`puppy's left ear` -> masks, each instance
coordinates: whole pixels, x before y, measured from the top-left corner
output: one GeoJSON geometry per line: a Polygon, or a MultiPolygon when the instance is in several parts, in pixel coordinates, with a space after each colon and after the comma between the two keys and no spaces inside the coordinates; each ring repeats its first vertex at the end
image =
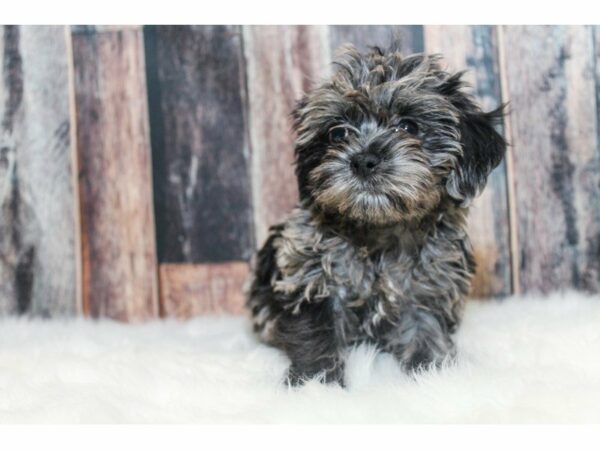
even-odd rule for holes
{"type": "Polygon", "coordinates": [[[462,93],[454,97],[453,104],[460,110],[461,130],[461,142],[463,149],[463,154],[458,160],[457,166],[450,174],[446,184],[446,188],[450,196],[461,202],[461,206],[468,206],[471,200],[481,192],[485,186],[488,176],[494,168],[498,166],[504,156],[507,144],[504,138],[496,131],[495,126],[501,122],[505,112],[505,104],[490,112],[484,112],[466,95],[462,93]]]}

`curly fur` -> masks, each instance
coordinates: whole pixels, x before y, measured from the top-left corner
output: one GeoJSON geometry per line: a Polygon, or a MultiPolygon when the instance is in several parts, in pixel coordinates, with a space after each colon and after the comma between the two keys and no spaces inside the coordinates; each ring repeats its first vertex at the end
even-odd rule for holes
{"type": "Polygon", "coordinates": [[[348,346],[367,341],[393,354],[406,369],[440,363],[455,352],[451,336],[460,321],[462,307],[475,268],[465,220],[470,200],[482,190],[490,171],[500,163],[507,143],[494,129],[494,122],[503,115],[501,109],[485,114],[463,90],[462,73],[450,74],[440,68],[440,56],[419,54],[403,58],[395,42],[386,52],[374,47],[367,55],[347,46],[336,63],[337,69],[332,77],[304,96],[294,111],[296,137],[296,167],[300,196],[299,205],[284,223],[271,228],[268,239],[255,258],[248,300],[256,331],[263,341],[285,351],[291,360],[288,381],[294,385],[320,373],[323,380],[343,383],[344,361],[348,346]],[[343,137],[333,141],[329,133],[338,126],[344,129],[343,137]],[[397,126],[410,121],[409,131],[397,126]]]}

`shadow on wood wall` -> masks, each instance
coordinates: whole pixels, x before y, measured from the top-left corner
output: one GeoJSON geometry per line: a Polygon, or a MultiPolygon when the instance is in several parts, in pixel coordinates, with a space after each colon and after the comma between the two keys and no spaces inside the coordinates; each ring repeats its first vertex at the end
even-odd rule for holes
{"type": "Polygon", "coordinates": [[[467,69],[474,93],[488,110],[508,100],[512,111],[502,130],[511,144],[507,160],[495,170],[486,189],[473,207],[469,224],[479,266],[472,291],[475,297],[499,297],[515,293],[572,288],[598,292],[600,288],[600,65],[600,27],[527,26],[239,26],[69,27],[5,26],[0,29],[1,80],[0,89],[0,314],[23,313],[44,316],[83,314],[132,321],[168,316],[185,317],[214,311],[241,311],[241,288],[248,274],[247,261],[265,236],[268,226],[280,220],[297,200],[289,113],[302,92],[331,70],[330,61],[341,43],[350,42],[360,47],[387,44],[393,32],[402,35],[406,52],[444,53],[449,69],[467,69]]]}

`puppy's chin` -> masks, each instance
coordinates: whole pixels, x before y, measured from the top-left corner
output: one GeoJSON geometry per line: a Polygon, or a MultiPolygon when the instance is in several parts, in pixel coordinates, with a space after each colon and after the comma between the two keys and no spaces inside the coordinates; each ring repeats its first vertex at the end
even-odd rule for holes
{"type": "Polygon", "coordinates": [[[330,164],[324,164],[312,173],[313,184],[311,192],[314,204],[322,211],[343,221],[355,222],[366,225],[385,226],[418,222],[436,208],[440,201],[441,195],[429,173],[425,171],[400,174],[396,172],[392,172],[385,175],[375,175],[367,179],[358,177],[341,167],[336,172],[330,171],[330,164]]]}
{"type": "Polygon", "coordinates": [[[401,208],[391,200],[384,195],[365,192],[361,192],[350,196],[339,202],[325,202],[323,196],[317,197],[316,202],[323,210],[335,213],[342,219],[363,224],[369,224],[377,226],[386,226],[401,222],[407,218],[402,212],[401,208]]]}
{"type": "Polygon", "coordinates": [[[412,223],[424,219],[438,201],[431,198],[439,199],[434,194],[428,200],[433,202],[431,207],[426,206],[430,203],[423,202],[418,206],[413,204],[409,206],[404,199],[387,194],[364,191],[336,196],[336,191],[326,190],[315,196],[314,201],[320,210],[342,221],[346,221],[364,225],[370,225],[376,227],[384,227],[412,223]]]}

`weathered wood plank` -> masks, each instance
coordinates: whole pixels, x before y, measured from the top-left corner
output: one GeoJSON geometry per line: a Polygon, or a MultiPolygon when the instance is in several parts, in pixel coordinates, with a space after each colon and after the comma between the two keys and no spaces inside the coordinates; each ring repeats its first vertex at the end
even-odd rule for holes
{"type": "Polygon", "coordinates": [[[413,53],[424,52],[424,46],[423,26],[417,25],[406,25],[402,26],[384,25],[336,25],[329,27],[330,41],[331,50],[334,55],[337,49],[344,44],[351,44],[363,51],[372,46],[378,46],[382,48],[388,47],[394,38],[400,38],[402,43],[403,53],[407,55],[413,53]]]}
{"type": "Polygon", "coordinates": [[[150,145],[142,31],[136,29],[97,33],[91,28],[73,34],[74,77],[77,127],[77,146],[80,168],[79,172],[81,203],[83,261],[83,300],[85,312],[92,316],[134,321],[158,317],[157,275],[150,161],[150,145]]]}
{"type": "Polygon", "coordinates": [[[0,26],[0,54],[2,58],[2,75],[0,85],[0,315],[10,313],[26,313],[43,316],[71,315],[78,312],[78,244],[76,218],[76,197],[73,155],[70,136],[70,116],[67,33],[64,27],[56,26],[0,26]]]}
{"type": "Polygon", "coordinates": [[[548,291],[556,289],[573,288],[595,291],[600,290],[600,219],[599,215],[600,193],[600,154],[598,150],[598,128],[594,71],[595,63],[592,30],[588,27],[537,26],[515,27],[502,27],[502,68],[505,72],[506,90],[512,111],[509,120],[513,147],[514,189],[517,208],[517,236],[520,288],[524,291],[548,291]]]}
{"type": "Polygon", "coordinates": [[[237,26],[161,26],[145,28],[145,36],[153,157],[153,171],[159,262],[211,262],[249,259],[254,247],[249,169],[249,151],[246,116],[246,99],[241,31],[237,26]]]}
{"type": "Polygon", "coordinates": [[[91,32],[96,33],[125,31],[140,30],[144,27],[141,25],[72,25],[70,28],[72,33],[82,33],[91,32]]]}
{"type": "MultiPolygon", "coordinates": [[[[591,198],[593,202],[590,206],[590,216],[589,220],[593,223],[589,227],[588,235],[593,237],[586,242],[587,247],[586,252],[588,256],[588,264],[592,266],[596,274],[600,274],[600,195],[591,198]]],[[[594,51],[592,56],[593,66],[595,69],[595,84],[596,98],[595,102],[596,112],[596,153],[595,162],[591,163],[596,165],[596,177],[600,170],[600,25],[594,25],[592,29],[594,51]]],[[[586,182],[588,186],[594,181],[589,179],[586,182]]],[[[593,167],[587,169],[588,173],[592,173],[593,167]]],[[[598,291],[598,287],[594,288],[593,285],[590,290],[598,291]]],[[[596,182],[596,186],[600,189],[600,182],[596,182]]],[[[597,189],[596,194],[599,194],[597,189]]]]}
{"type": "MultiPolygon", "coordinates": [[[[481,298],[510,295],[511,291],[511,269],[509,223],[509,211],[507,199],[506,166],[504,162],[488,177],[488,184],[479,198],[474,201],[469,218],[469,233],[472,240],[478,267],[472,288],[472,296],[481,298]]],[[[424,32],[425,40],[425,52],[430,53],[443,53],[449,71],[469,70],[464,79],[473,87],[472,92],[485,110],[492,110],[501,104],[501,91],[495,26],[433,26],[427,25],[424,32]]]]}
{"type": "Polygon", "coordinates": [[[298,200],[297,186],[293,165],[293,140],[291,113],[296,102],[321,77],[327,73],[330,60],[326,27],[310,26],[281,27],[277,26],[244,26],[244,48],[247,65],[247,80],[249,105],[250,137],[252,152],[252,172],[254,219],[257,244],[262,244],[269,226],[281,221],[298,200]]]}
{"type": "Polygon", "coordinates": [[[198,315],[216,313],[231,313],[238,314],[243,311],[244,299],[242,288],[248,277],[248,264],[244,262],[231,262],[227,263],[207,264],[160,264],[160,279],[162,306],[162,315],[175,317],[183,319],[198,315]]]}

